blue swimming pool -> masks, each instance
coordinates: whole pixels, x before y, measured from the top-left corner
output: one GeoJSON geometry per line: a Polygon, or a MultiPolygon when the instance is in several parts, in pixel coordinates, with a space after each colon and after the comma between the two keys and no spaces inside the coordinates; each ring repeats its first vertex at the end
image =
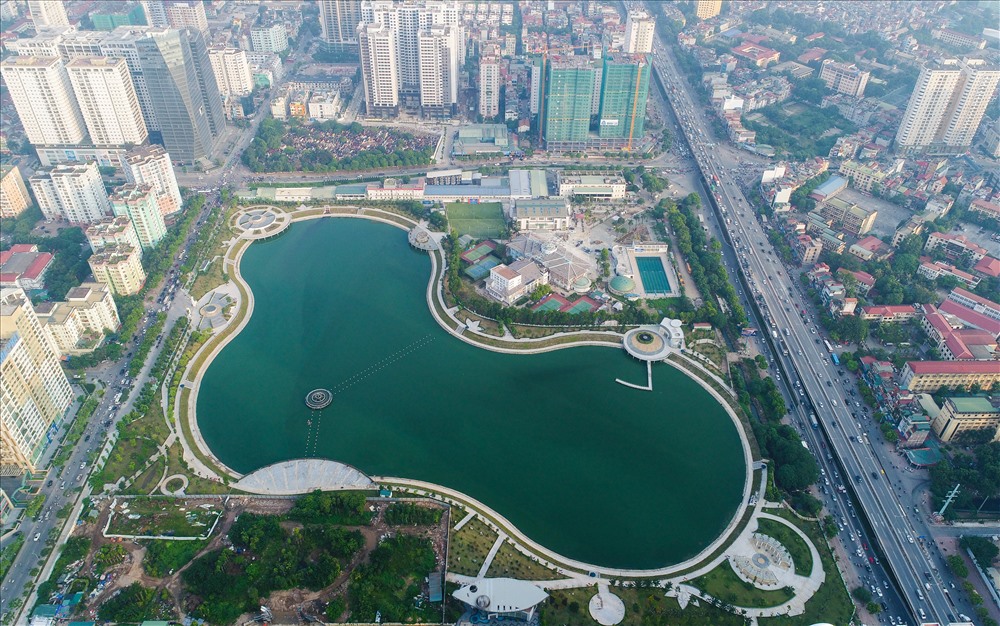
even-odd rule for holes
{"type": "Polygon", "coordinates": [[[663,263],[660,257],[646,256],[635,257],[643,288],[647,295],[665,293],[672,292],[663,263]]]}

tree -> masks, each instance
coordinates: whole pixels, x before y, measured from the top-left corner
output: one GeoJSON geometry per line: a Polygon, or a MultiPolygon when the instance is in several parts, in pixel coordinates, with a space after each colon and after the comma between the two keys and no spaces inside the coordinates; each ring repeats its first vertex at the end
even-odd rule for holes
{"type": "Polygon", "coordinates": [[[550,285],[546,284],[542,284],[535,287],[532,291],[529,298],[533,301],[539,301],[548,294],[552,293],[552,289],[550,285]]]}
{"type": "Polygon", "coordinates": [[[872,599],[872,595],[868,588],[862,587],[856,587],[851,592],[853,597],[857,600],[862,603],[869,603],[872,599]]]}
{"type": "Polygon", "coordinates": [[[1000,549],[991,541],[985,537],[971,536],[963,536],[960,541],[960,547],[971,552],[978,565],[984,569],[991,566],[992,562],[1000,553],[1000,549]]]}
{"type": "Polygon", "coordinates": [[[957,577],[961,578],[967,578],[969,574],[968,568],[961,556],[952,554],[946,557],[946,561],[949,567],[957,577]]]}

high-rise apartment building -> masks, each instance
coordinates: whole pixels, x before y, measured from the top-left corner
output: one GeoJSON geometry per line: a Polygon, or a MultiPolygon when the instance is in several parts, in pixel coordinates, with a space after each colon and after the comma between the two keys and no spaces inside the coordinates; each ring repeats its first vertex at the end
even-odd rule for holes
{"type": "Polygon", "coordinates": [[[126,61],[122,58],[106,57],[82,57],[71,60],[66,66],[76,99],[87,127],[91,142],[98,146],[141,145],[147,138],[148,134],[126,61]]]}
{"type": "Polygon", "coordinates": [[[858,69],[854,64],[844,64],[826,58],[822,63],[819,78],[824,81],[827,87],[835,91],[857,98],[863,97],[866,86],[870,76],[870,72],[858,69]]]}
{"type": "Polygon", "coordinates": [[[208,32],[208,27],[207,18],[203,1],[201,0],[188,0],[184,1],[175,1],[165,4],[165,10],[167,21],[172,28],[179,29],[191,28],[203,32],[208,32]]]}
{"type": "Polygon", "coordinates": [[[154,30],[135,40],[138,58],[165,148],[177,160],[190,163],[208,156],[214,145],[214,141],[225,125],[221,99],[204,40],[200,32],[191,29],[179,30],[154,30]]]}
{"type": "Polygon", "coordinates": [[[66,11],[64,0],[28,0],[28,11],[35,27],[36,31],[45,26],[69,26],[70,24],[66,11]]]}
{"type": "Polygon", "coordinates": [[[42,213],[48,219],[66,220],[73,223],[89,223],[94,222],[111,213],[111,207],[96,162],[91,161],[87,163],[59,165],[53,168],[41,171],[31,176],[29,182],[42,213]]]}
{"type": "Polygon", "coordinates": [[[48,435],[51,427],[61,421],[73,398],[73,393],[68,380],[59,364],[56,346],[42,328],[25,293],[18,288],[1,288],[0,293],[0,379],[3,383],[0,387],[0,475],[12,475],[39,470],[44,451],[50,441],[48,435]]]}
{"type": "Polygon", "coordinates": [[[23,179],[17,166],[1,166],[0,171],[0,217],[5,218],[17,217],[32,203],[23,179]]]}
{"type": "Polygon", "coordinates": [[[722,0],[696,0],[696,4],[695,13],[698,18],[704,20],[719,15],[721,11],[722,4],[722,0]]]}
{"type": "Polygon", "coordinates": [[[144,10],[147,25],[155,27],[169,27],[169,22],[167,16],[164,0],[139,0],[144,10]]]}
{"type": "Polygon", "coordinates": [[[447,117],[453,114],[458,101],[458,89],[460,61],[459,57],[460,33],[458,27],[436,24],[418,32],[418,44],[420,77],[419,86],[421,111],[425,115],[436,117],[447,117]]]}
{"type": "Polygon", "coordinates": [[[587,141],[592,111],[592,100],[597,78],[597,71],[587,57],[569,57],[552,61],[548,66],[544,89],[544,100],[539,107],[543,116],[543,137],[547,146],[551,149],[587,141]]]}
{"type": "Polygon", "coordinates": [[[88,260],[89,264],[96,281],[109,285],[114,294],[124,296],[136,294],[142,289],[146,276],[141,264],[141,250],[137,247],[133,247],[127,244],[115,244],[98,249],[88,260]]]}
{"type": "Polygon", "coordinates": [[[631,54],[642,53],[642,54],[651,53],[655,34],[655,18],[645,11],[640,9],[629,11],[626,19],[624,51],[631,54]]]}
{"type": "Polygon", "coordinates": [[[319,0],[321,38],[329,50],[338,51],[358,51],[358,26],[361,22],[361,0],[319,0]]]}
{"type": "Polygon", "coordinates": [[[276,53],[284,51],[288,48],[288,40],[286,28],[284,24],[276,23],[266,27],[255,27],[251,29],[251,43],[253,51],[258,52],[265,52],[276,53]]]}
{"type": "Polygon", "coordinates": [[[494,55],[481,57],[479,68],[479,113],[484,119],[494,119],[499,113],[500,75],[500,58],[494,55]]]}
{"type": "Polygon", "coordinates": [[[366,113],[371,116],[389,117],[397,115],[399,111],[398,61],[396,39],[391,28],[381,23],[359,24],[358,37],[362,74],[365,93],[366,113]]]}
{"type": "Polygon", "coordinates": [[[150,185],[153,189],[156,199],[156,203],[161,214],[165,216],[173,214],[181,210],[182,206],[182,199],[171,162],[169,153],[160,145],[151,144],[131,149],[125,156],[122,162],[122,167],[126,178],[130,183],[150,185]]]}
{"type": "Polygon", "coordinates": [[[92,250],[96,251],[109,246],[124,245],[136,248],[140,247],[138,236],[135,227],[127,215],[106,216],[98,221],[88,225],[83,231],[92,250]]]}
{"type": "Polygon", "coordinates": [[[981,122],[988,104],[1000,80],[1000,70],[986,66],[984,61],[977,59],[939,59],[923,67],[902,119],[896,138],[897,149],[905,152],[924,151],[935,153],[948,153],[961,152],[969,146],[981,122]]]}
{"type": "Polygon", "coordinates": [[[109,199],[115,216],[127,216],[135,231],[139,245],[144,250],[152,249],[162,240],[166,233],[166,229],[163,217],[157,205],[155,193],[151,185],[143,185],[127,184],[116,189],[109,199]]]}
{"type": "Polygon", "coordinates": [[[87,353],[95,348],[106,331],[115,332],[120,326],[120,319],[109,287],[101,283],[84,283],[69,290],[64,301],[43,303],[34,309],[44,332],[53,340],[60,355],[67,355],[87,353]]]}
{"type": "Polygon", "coordinates": [[[603,138],[617,138],[626,140],[625,147],[631,148],[632,142],[642,137],[643,133],[650,78],[650,66],[643,55],[615,54],[605,54],[601,85],[600,110],[598,116],[598,137],[603,138]]]}
{"type": "Polygon", "coordinates": [[[220,96],[224,97],[232,95],[241,97],[249,95],[253,90],[254,86],[253,77],[251,73],[246,51],[235,48],[217,47],[209,48],[209,58],[219,91],[220,96]]]}
{"type": "Polygon", "coordinates": [[[60,57],[17,56],[8,58],[0,62],[0,70],[29,142],[35,145],[74,145],[80,143],[85,137],[83,118],[73,94],[72,86],[67,72],[60,57]]]}

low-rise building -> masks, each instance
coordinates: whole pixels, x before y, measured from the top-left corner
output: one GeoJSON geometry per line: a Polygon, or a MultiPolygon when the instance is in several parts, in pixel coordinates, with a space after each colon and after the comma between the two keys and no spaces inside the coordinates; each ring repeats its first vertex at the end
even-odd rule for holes
{"type": "Polygon", "coordinates": [[[146,275],[141,264],[141,251],[138,245],[132,246],[128,244],[112,244],[95,251],[88,261],[95,279],[99,282],[109,285],[114,294],[123,296],[132,295],[141,291],[145,281],[146,275]]]}
{"type": "Polygon", "coordinates": [[[959,269],[953,265],[938,261],[934,261],[925,256],[920,259],[920,264],[917,270],[917,274],[930,280],[935,280],[942,276],[952,276],[965,285],[970,288],[974,288],[980,283],[980,278],[974,275],[959,269]]]}
{"type": "Polygon", "coordinates": [[[888,176],[888,172],[880,167],[877,163],[869,165],[864,164],[854,161],[849,160],[842,163],[839,169],[839,173],[849,179],[851,184],[854,188],[870,194],[875,185],[882,185],[888,176]]]}
{"type": "Polygon", "coordinates": [[[906,239],[912,235],[918,235],[922,233],[925,227],[926,223],[921,217],[912,217],[895,231],[890,245],[895,249],[906,239]]]}
{"type": "Polygon", "coordinates": [[[886,260],[893,255],[893,251],[891,247],[878,238],[873,236],[866,236],[850,246],[848,251],[853,255],[865,261],[873,260],[878,261],[886,260]]]}
{"type": "Polygon", "coordinates": [[[1000,382],[1000,369],[995,361],[910,361],[905,364],[900,377],[900,386],[914,393],[934,393],[943,387],[956,388],[967,388],[975,384],[986,390],[996,382],[1000,382]]]}
{"type": "Polygon", "coordinates": [[[422,179],[418,179],[417,182],[406,183],[394,178],[387,178],[380,183],[373,183],[366,186],[366,199],[371,200],[394,201],[405,200],[418,200],[424,197],[425,186],[422,179]]]}
{"type": "Polygon", "coordinates": [[[912,305],[875,305],[862,307],[860,317],[866,320],[875,321],[879,323],[886,322],[904,322],[917,318],[921,311],[912,305]]]}
{"type": "Polygon", "coordinates": [[[614,175],[568,175],[560,174],[558,180],[559,196],[566,197],[577,196],[589,199],[620,200],[625,199],[626,189],[626,182],[622,176],[614,175]]]}
{"type": "Polygon", "coordinates": [[[967,397],[955,398],[946,398],[940,411],[931,424],[934,432],[942,442],[950,442],[956,437],[966,432],[988,430],[992,431],[993,435],[992,441],[1000,441],[1000,410],[983,397],[967,397]]]}
{"type": "Polygon", "coordinates": [[[15,244],[10,248],[0,253],[0,287],[18,287],[26,291],[43,289],[46,273],[54,258],[52,254],[47,252],[40,252],[36,244],[15,244]]]}
{"type": "Polygon", "coordinates": [[[997,303],[962,288],[954,288],[947,299],[968,308],[990,319],[1000,322],[1000,304],[997,303]]]}
{"type": "Polygon", "coordinates": [[[457,156],[472,156],[483,154],[507,153],[511,150],[507,126],[502,124],[473,124],[461,127],[457,132],[452,145],[452,155],[457,156]]]}
{"type": "Polygon", "coordinates": [[[517,200],[511,212],[511,218],[517,225],[519,230],[568,230],[570,223],[570,210],[567,198],[548,198],[517,200]]]}
{"type": "Polygon", "coordinates": [[[733,54],[747,60],[753,65],[760,68],[766,68],[769,64],[778,62],[780,58],[780,52],[754,43],[747,42],[732,49],[733,54]]]}
{"type": "Polygon", "coordinates": [[[830,198],[818,206],[819,212],[824,218],[842,226],[845,231],[859,237],[868,233],[873,227],[877,214],[877,210],[864,208],[856,204],[837,198],[830,198]]]}
{"type": "Polygon", "coordinates": [[[973,263],[977,262],[987,255],[986,249],[960,235],[936,232],[931,232],[924,247],[924,252],[932,252],[939,249],[948,259],[953,260],[966,257],[973,263]]]}
{"type": "Polygon", "coordinates": [[[336,120],[339,116],[341,105],[341,101],[339,92],[314,92],[310,98],[308,104],[308,115],[311,120],[336,120]]]}
{"type": "Polygon", "coordinates": [[[487,294],[506,305],[510,306],[539,286],[548,284],[548,272],[531,260],[523,257],[509,265],[501,264],[491,268],[486,287],[487,294]]]}
{"type": "Polygon", "coordinates": [[[1000,220],[1000,204],[992,203],[982,199],[978,198],[971,201],[968,211],[990,218],[1000,220]]]}
{"type": "Polygon", "coordinates": [[[802,234],[794,238],[792,242],[792,249],[799,261],[801,266],[811,266],[817,262],[823,249],[823,242],[806,234],[802,234]]]}

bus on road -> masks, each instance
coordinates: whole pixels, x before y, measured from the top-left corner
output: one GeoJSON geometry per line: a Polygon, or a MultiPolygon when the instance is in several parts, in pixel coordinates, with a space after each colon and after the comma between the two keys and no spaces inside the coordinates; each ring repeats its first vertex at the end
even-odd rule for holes
{"type": "Polygon", "coordinates": [[[824,340],[824,344],[828,352],[832,354],[834,350],[832,346],[828,340],[824,340]]]}
{"type": "Polygon", "coordinates": [[[831,353],[831,359],[834,365],[839,366],[840,362],[837,354],[835,353],[831,353]]]}

